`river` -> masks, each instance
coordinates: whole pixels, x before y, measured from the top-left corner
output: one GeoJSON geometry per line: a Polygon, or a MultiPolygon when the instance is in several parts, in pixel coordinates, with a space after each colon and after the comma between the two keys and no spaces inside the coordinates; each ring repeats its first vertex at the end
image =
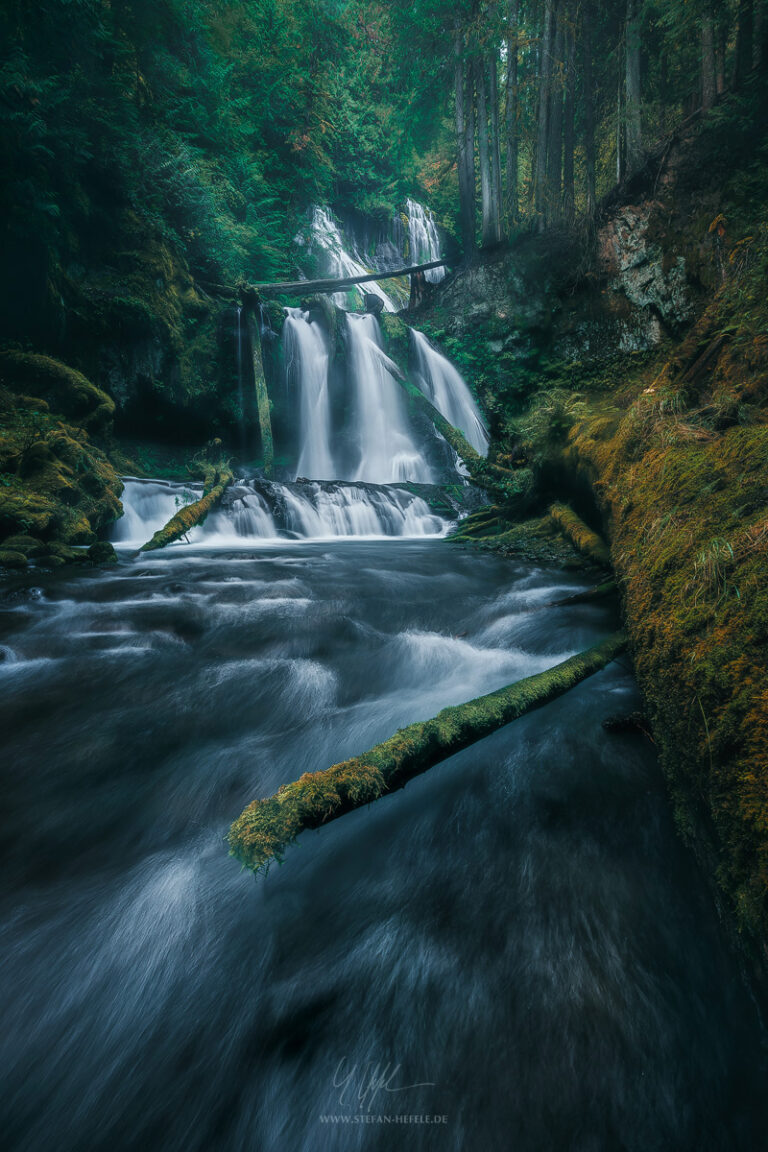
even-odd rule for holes
{"type": "Polygon", "coordinates": [[[606,735],[601,720],[638,705],[629,668],[616,663],[566,696],[431,770],[392,796],[303,837],[265,878],[254,879],[226,855],[226,828],[246,803],[307,772],[359,752],[404,724],[542,669],[604,637],[617,626],[611,605],[547,606],[586,585],[584,578],[462,552],[438,540],[291,542],[225,550],[178,546],[104,570],[22,576],[6,589],[0,613],[3,826],[2,973],[3,1146],[11,1149],[296,1152],[438,1148],[465,1151],[756,1149],[765,1133],[764,1059],[756,1012],[722,937],[707,889],[675,833],[653,747],[644,737],[606,735]]]}

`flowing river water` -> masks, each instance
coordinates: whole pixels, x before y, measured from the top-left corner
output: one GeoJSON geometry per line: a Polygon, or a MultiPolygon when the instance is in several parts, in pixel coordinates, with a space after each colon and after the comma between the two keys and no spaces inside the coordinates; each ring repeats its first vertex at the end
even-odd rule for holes
{"type": "Polygon", "coordinates": [[[549,666],[605,636],[617,625],[610,605],[548,606],[587,584],[582,578],[455,550],[438,539],[302,541],[203,550],[181,545],[104,570],[20,576],[6,591],[0,612],[3,827],[2,1146],[18,1150],[156,1149],[160,1152],[333,1152],[337,1149],[568,1152],[750,1149],[765,1146],[764,1058],[756,1013],[721,934],[706,887],[676,836],[652,745],[642,737],[607,735],[600,721],[638,704],[629,669],[617,662],[570,693],[433,769],[393,796],[301,838],[267,877],[255,880],[226,855],[226,827],[246,803],[301,775],[362,751],[405,724],[549,666]]]}

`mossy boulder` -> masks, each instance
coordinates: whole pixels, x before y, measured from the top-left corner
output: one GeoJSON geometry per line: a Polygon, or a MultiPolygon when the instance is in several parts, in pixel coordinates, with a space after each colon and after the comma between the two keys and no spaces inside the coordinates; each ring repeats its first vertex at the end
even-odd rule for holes
{"type": "Polygon", "coordinates": [[[0,546],[4,550],[10,550],[22,553],[29,558],[34,558],[44,554],[47,549],[45,544],[40,540],[34,537],[28,535],[18,534],[19,535],[10,536],[5,539],[0,546]]]}
{"type": "Polygon", "coordinates": [[[98,541],[90,546],[87,553],[89,561],[94,564],[111,564],[118,562],[118,557],[112,544],[107,541],[98,541]]]}
{"type": "Polygon", "coordinates": [[[27,557],[23,552],[4,548],[0,550],[0,567],[11,569],[23,569],[27,567],[27,557]]]}
{"type": "Polygon", "coordinates": [[[52,411],[76,421],[91,432],[106,432],[111,425],[115,408],[114,402],[108,394],[93,384],[80,372],[49,356],[13,351],[0,352],[0,383],[11,390],[44,399],[52,411]]]}

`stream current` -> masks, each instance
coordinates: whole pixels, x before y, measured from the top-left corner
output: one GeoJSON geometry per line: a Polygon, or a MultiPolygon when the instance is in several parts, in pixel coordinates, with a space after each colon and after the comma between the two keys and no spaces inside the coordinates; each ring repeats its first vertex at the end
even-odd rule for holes
{"type": "Polygon", "coordinates": [[[620,663],[408,784],[407,789],[301,838],[264,880],[241,871],[225,850],[226,827],[246,803],[301,775],[362,751],[403,725],[547,667],[606,636],[617,624],[607,605],[546,606],[586,585],[584,579],[458,551],[437,541],[302,541],[218,551],[179,546],[101,571],[31,575],[17,580],[0,609],[3,826],[2,975],[3,1146],[8,1149],[309,1152],[439,1149],[458,1152],[749,1149],[765,1146],[764,1071],[756,1013],[722,938],[706,887],[676,837],[652,745],[641,737],[606,735],[600,721],[638,705],[632,677],[620,663]]]}

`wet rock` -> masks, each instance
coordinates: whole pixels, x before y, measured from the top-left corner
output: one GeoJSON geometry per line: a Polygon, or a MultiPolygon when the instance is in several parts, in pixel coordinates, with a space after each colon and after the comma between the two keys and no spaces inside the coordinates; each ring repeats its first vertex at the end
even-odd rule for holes
{"type": "Polygon", "coordinates": [[[27,568],[27,558],[22,552],[9,549],[0,550],[0,567],[16,570],[27,568]]]}
{"type": "Polygon", "coordinates": [[[378,316],[383,312],[384,306],[384,302],[382,298],[372,293],[364,293],[364,306],[367,313],[378,316]]]}
{"type": "Polygon", "coordinates": [[[113,545],[107,541],[98,541],[90,546],[87,553],[89,560],[95,564],[107,564],[116,563],[118,558],[113,545]]]}

